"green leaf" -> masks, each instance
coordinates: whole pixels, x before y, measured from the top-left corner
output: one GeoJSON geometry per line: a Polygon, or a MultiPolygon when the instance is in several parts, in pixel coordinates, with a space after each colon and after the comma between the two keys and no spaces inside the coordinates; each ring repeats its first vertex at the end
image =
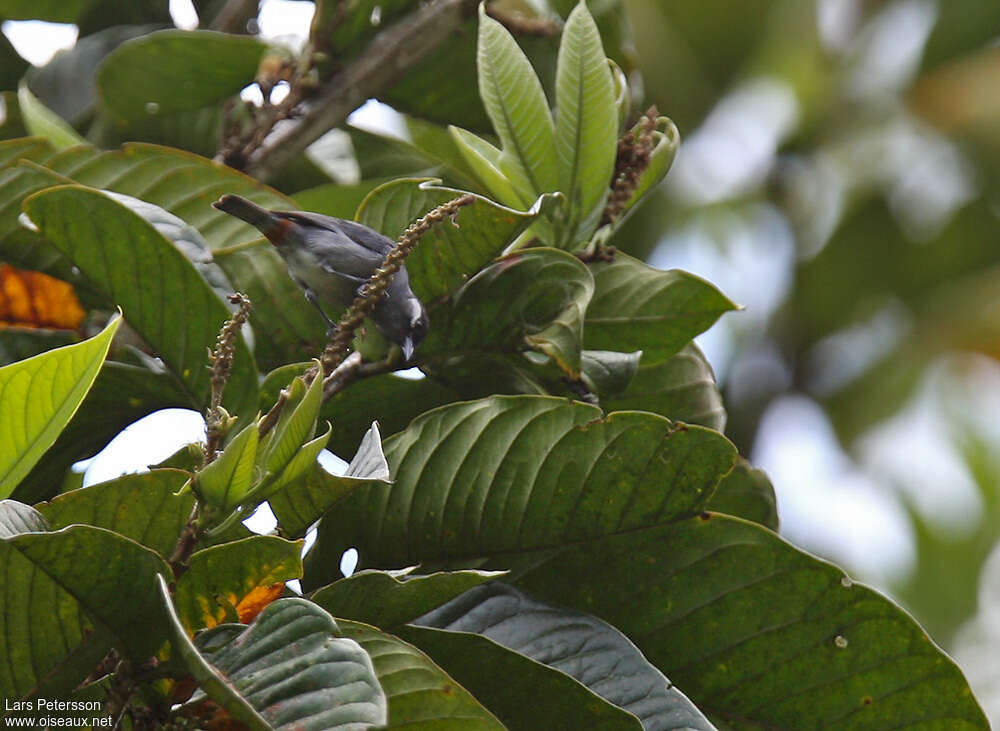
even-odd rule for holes
{"type": "Polygon", "coordinates": [[[258,450],[257,463],[263,472],[274,477],[278,476],[293,459],[305,442],[313,438],[322,399],[322,377],[317,374],[307,386],[303,377],[296,377],[287,389],[288,395],[276,425],[263,439],[258,450]]]}
{"type": "Polygon", "coordinates": [[[122,320],[116,317],[100,334],[81,343],[56,349],[0,369],[0,496],[7,497],[52,444],[76,411],[99,372],[113,336],[122,320]]]}
{"type": "Polygon", "coordinates": [[[317,459],[327,444],[332,428],[328,422],[326,431],[321,435],[302,445],[292,458],[273,481],[265,481],[257,488],[252,491],[249,497],[257,501],[270,497],[289,486],[294,484],[317,466],[317,459]]]}
{"type": "MultiPolygon", "coordinates": [[[[638,371],[642,351],[631,353],[622,353],[611,351],[585,351],[581,354],[582,378],[593,391],[601,395],[601,402],[607,410],[626,410],[619,407],[613,409],[608,407],[609,397],[619,396],[626,391],[638,371]]],[[[644,408],[640,410],[655,411],[655,409],[644,408]]]]}
{"type": "MultiPolygon", "coordinates": [[[[275,729],[312,731],[359,728],[387,723],[387,702],[369,656],[356,642],[343,636],[332,617],[314,604],[303,599],[279,599],[268,606],[251,625],[224,625],[202,632],[197,639],[197,645],[208,661],[220,671],[226,680],[229,693],[238,693],[275,729]]],[[[212,700],[223,701],[208,688],[212,700]]]]}
{"type": "MultiPolygon", "coordinates": [[[[130,325],[152,346],[188,394],[190,407],[201,410],[210,398],[210,372],[206,365],[206,355],[230,312],[188,260],[149,223],[103,193],[79,186],[59,186],[34,195],[24,203],[28,214],[48,239],[67,255],[109,303],[121,306],[130,325]],[[183,302],[184,317],[177,317],[176,308],[183,302]],[[116,261],[116,267],[108,269],[107,261],[116,261]]],[[[229,412],[246,418],[257,410],[256,365],[246,345],[240,336],[236,342],[234,366],[222,399],[229,412]]]]}
{"type": "Polygon", "coordinates": [[[0,504],[0,622],[5,629],[0,635],[0,695],[11,700],[25,697],[41,689],[61,694],[67,693],[80,683],[110,647],[110,641],[103,633],[97,632],[75,599],[53,579],[6,541],[29,531],[46,531],[43,517],[30,506],[4,499],[0,504]]]}
{"type": "Polygon", "coordinates": [[[523,205],[521,196],[501,170],[502,151],[476,135],[456,126],[449,126],[449,131],[466,164],[471,168],[479,182],[495,199],[510,207],[519,208],[523,205]]]}
{"type": "MultiPolygon", "coordinates": [[[[228,295],[234,292],[234,288],[224,272],[213,260],[208,244],[197,230],[180,218],[158,206],[131,196],[111,191],[102,191],[107,195],[147,221],[190,261],[193,266],[224,302],[228,301],[228,295]]],[[[235,311],[234,305],[228,308],[235,311]]]]}
{"type": "MultiPolygon", "coordinates": [[[[390,434],[400,431],[416,416],[435,407],[460,399],[459,394],[430,378],[416,379],[387,374],[359,380],[336,394],[321,407],[320,418],[335,424],[328,447],[334,453],[346,459],[354,455],[373,420],[379,423],[381,431],[390,434]]],[[[284,366],[269,373],[261,385],[261,408],[265,409],[274,403],[280,390],[297,374],[304,372],[309,363],[301,363],[284,366]]]]}
{"type": "Polygon", "coordinates": [[[398,629],[399,635],[419,648],[466,688],[511,731],[590,729],[639,731],[642,727],[636,717],[606,701],[566,674],[509,649],[482,635],[412,626],[398,629]]]}
{"type": "Polygon", "coordinates": [[[723,479],[709,503],[708,508],[715,512],[724,513],[757,523],[777,532],[779,528],[779,523],[775,492],[770,480],[764,472],[751,466],[743,457],[737,459],[732,472],[723,479]]]}
{"type": "MultiPolygon", "coordinates": [[[[506,208],[481,197],[477,197],[473,204],[461,208],[456,218],[457,227],[448,222],[439,224],[421,238],[420,243],[405,261],[413,292],[425,303],[453,292],[490,262],[520,235],[537,216],[537,212],[522,212],[506,208]]],[[[437,206],[464,195],[463,191],[438,186],[425,179],[401,179],[376,188],[364,201],[358,211],[358,221],[394,239],[401,235],[410,224],[437,206]]]]}
{"type": "Polygon", "coordinates": [[[642,350],[646,364],[659,363],[677,352],[693,338],[710,327],[723,313],[736,309],[735,305],[712,285],[699,277],[677,270],[659,271],[619,251],[611,263],[598,262],[589,265],[595,281],[594,295],[587,309],[585,327],[585,344],[588,349],[625,351],[642,350]]]}
{"type": "Polygon", "coordinates": [[[40,271],[78,286],[82,284],[79,277],[74,274],[71,262],[54,246],[39,234],[21,225],[20,218],[23,201],[33,193],[53,186],[73,182],[68,179],[28,160],[21,160],[0,171],[0,191],[0,256],[4,261],[24,269],[40,271]]]}
{"type": "Polygon", "coordinates": [[[176,495],[189,476],[180,470],[158,469],[146,473],[125,475],[106,482],[95,484],[60,495],[51,501],[36,506],[55,531],[79,523],[107,529],[131,539],[166,557],[172,552],[194,504],[194,497],[190,494],[176,495]]]}
{"type": "Polygon", "coordinates": [[[29,133],[35,136],[44,137],[59,151],[85,142],[70,125],[38,100],[23,81],[18,90],[18,99],[20,114],[29,133]]]}
{"type": "Polygon", "coordinates": [[[330,183],[299,191],[294,194],[295,201],[302,209],[348,220],[353,220],[357,210],[366,197],[374,190],[387,182],[391,182],[390,178],[378,178],[366,180],[354,185],[344,185],[336,183],[330,183]]]}
{"type": "Polygon", "coordinates": [[[76,334],[70,331],[33,328],[3,327],[0,331],[0,366],[4,366],[48,351],[53,349],[78,342],[76,334]]]}
{"type": "Polygon", "coordinates": [[[592,280],[585,267],[573,256],[555,249],[540,248],[522,250],[501,258],[483,269],[456,293],[451,302],[431,310],[432,329],[417,355],[421,360],[448,359],[451,355],[472,350],[520,352],[530,348],[550,356],[569,376],[579,375],[583,316],[593,290],[592,280]]]}
{"type": "Polygon", "coordinates": [[[499,167],[518,192],[524,205],[529,205],[539,194],[559,190],[558,165],[555,150],[554,125],[542,87],[530,63],[509,32],[498,22],[486,15],[485,6],[481,3],[479,13],[479,37],[477,55],[480,94],[503,148],[499,167]]]}
{"type": "Polygon", "coordinates": [[[393,130],[347,126],[356,161],[360,169],[362,181],[384,178],[383,183],[402,177],[442,177],[451,185],[464,189],[475,190],[475,177],[446,128],[422,118],[400,114],[394,118],[393,130]]]}
{"type": "Polygon", "coordinates": [[[188,632],[217,625],[226,619],[226,610],[231,610],[254,589],[297,578],[302,574],[301,554],[302,541],[287,541],[277,537],[260,535],[199,550],[192,555],[188,563],[188,568],[177,581],[174,602],[180,620],[188,632]]]}
{"type": "Polygon", "coordinates": [[[284,537],[297,538],[302,537],[316,520],[343,500],[355,490],[365,488],[377,481],[383,482],[389,479],[389,471],[381,446],[381,442],[377,426],[373,423],[362,441],[357,453],[343,476],[331,475],[313,460],[310,471],[303,480],[289,485],[269,497],[269,504],[277,520],[279,530],[284,537]]]}
{"type": "Polygon", "coordinates": [[[495,397],[447,406],[420,416],[404,431],[384,443],[396,482],[354,493],[320,523],[317,543],[306,557],[307,582],[314,587],[331,579],[340,556],[348,547],[357,546],[364,566],[405,566],[421,562],[522,553],[661,523],[702,510],[720,478],[730,470],[736,455],[733,447],[723,436],[700,427],[676,426],[659,416],[630,411],[603,416],[598,408],[552,397],[495,397]]]}
{"type": "Polygon", "coordinates": [[[647,365],[641,360],[635,376],[625,391],[609,398],[602,398],[601,403],[606,410],[641,410],[656,413],[676,421],[702,425],[721,432],[726,424],[726,414],[712,368],[699,348],[691,342],[677,353],[657,363],[647,365]]]}
{"type": "Polygon", "coordinates": [[[646,657],[713,718],[738,719],[740,727],[813,729],[826,728],[879,729],[918,726],[953,729],[987,729],[988,725],[959,669],[899,607],[872,591],[850,581],[839,569],[796,549],[765,528],[727,516],[707,514],[561,549],[535,561],[515,583],[534,596],[593,614],[616,626],[633,640],[646,657]]]}
{"type": "Polygon", "coordinates": [[[32,532],[43,532],[49,530],[49,525],[43,514],[34,508],[14,500],[4,499],[0,501],[0,538],[7,538],[21,533],[32,532]]]}
{"type": "MultiPolygon", "coordinates": [[[[57,491],[59,482],[75,462],[94,456],[126,427],[143,417],[160,409],[188,406],[191,401],[171,375],[165,372],[155,372],[147,368],[107,360],[79,408],[45,456],[19,484],[13,494],[14,498],[27,502],[35,502],[52,497],[57,491]]],[[[135,535],[129,535],[137,540],[143,541],[135,535]]]]}
{"type": "Polygon", "coordinates": [[[58,51],[45,66],[32,68],[25,78],[31,90],[46,107],[71,124],[85,125],[93,116],[97,102],[96,71],[102,59],[111,51],[123,42],[158,29],[156,25],[117,25],[85,36],[81,35],[72,47],[58,51]]]}
{"type": "Polygon", "coordinates": [[[145,658],[154,653],[165,640],[162,611],[155,588],[154,575],[170,576],[169,567],[161,557],[138,543],[106,529],[83,525],[74,525],[52,533],[24,533],[3,539],[7,573],[4,585],[8,592],[30,593],[38,571],[44,572],[59,587],[75,599],[100,626],[114,633],[121,645],[134,658],[145,658]],[[11,558],[16,553],[20,560],[11,558]]]}
{"type": "Polygon", "coordinates": [[[414,646],[392,635],[387,634],[365,624],[337,619],[338,623],[345,636],[357,642],[371,657],[377,676],[387,696],[389,723],[384,728],[426,729],[459,728],[468,731],[483,729],[504,729],[503,725],[466,690],[459,685],[426,655],[414,646]]]}
{"type": "Polygon", "coordinates": [[[241,503],[249,491],[254,477],[254,469],[257,453],[259,432],[256,424],[250,424],[238,433],[216,459],[198,472],[195,478],[197,493],[206,503],[228,513],[241,503]]]}
{"type": "Polygon", "coordinates": [[[618,117],[611,74],[597,27],[583,0],[570,13],[563,31],[559,52],[556,82],[556,105],[555,146],[559,164],[559,189],[566,195],[568,203],[568,227],[566,244],[573,245],[586,241],[596,228],[605,204],[614,171],[617,151],[618,117]]]}
{"type": "Polygon", "coordinates": [[[645,728],[715,731],[714,727],[690,701],[640,653],[633,643],[617,629],[587,614],[542,603],[501,582],[492,582],[469,591],[445,605],[416,620],[415,625],[485,636],[503,646],[571,676],[602,698],[637,717],[645,728]]]}
{"type": "Polygon", "coordinates": [[[161,576],[158,581],[160,596],[166,611],[173,649],[193,676],[197,680],[201,690],[227,711],[232,718],[244,724],[253,731],[269,731],[273,728],[264,718],[259,715],[253,706],[233,685],[232,680],[211,665],[202,655],[189,637],[176,612],[167,583],[161,576]]]}
{"type": "Polygon", "coordinates": [[[413,568],[400,571],[360,571],[320,589],[311,596],[312,600],[336,617],[360,621],[388,630],[414,620],[476,586],[503,576],[504,572],[466,570],[449,572],[439,572],[428,575],[412,575],[413,568]]]}
{"type": "Polygon", "coordinates": [[[0,0],[0,17],[9,20],[41,20],[57,23],[70,23],[75,22],[80,14],[91,6],[95,4],[96,0],[0,0]]]}
{"type": "Polygon", "coordinates": [[[242,35],[228,35],[211,31],[164,30],[125,42],[106,56],[98,70],[97,81],[103,105],[127,120],[140,120],[146,117],[206,107],[235,94],[254,80],[259,63],[267,48],[266,44],[254,37],[242,35]]]}

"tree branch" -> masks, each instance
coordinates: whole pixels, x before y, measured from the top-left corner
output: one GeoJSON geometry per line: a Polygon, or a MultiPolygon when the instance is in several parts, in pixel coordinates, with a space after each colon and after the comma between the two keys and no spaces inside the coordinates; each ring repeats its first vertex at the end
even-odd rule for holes
{"type": "Polygon", "coordinates": [[[359,56],[327,82],[308,100],[303,103],[301,113],[275,130],[252,155],[245,171],[262,181],[268,179],[329,130],[343,123],[350,114],[368,99],[400,79],[418,62],[441,45],[460,26],[475,7],[471,0],[432,0],[377,35],[359,56]]]}

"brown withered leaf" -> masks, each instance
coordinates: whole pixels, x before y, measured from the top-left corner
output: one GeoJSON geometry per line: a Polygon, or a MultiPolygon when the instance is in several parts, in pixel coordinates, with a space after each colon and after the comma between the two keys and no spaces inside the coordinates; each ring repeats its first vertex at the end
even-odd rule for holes
{"type": "Polygon", "coordinates": [[[80,324],[85,313],[71,285],[40,272],[19,269],[6,264],[0,264],[0,328],[8,326],[75,330],[80,324]]]}

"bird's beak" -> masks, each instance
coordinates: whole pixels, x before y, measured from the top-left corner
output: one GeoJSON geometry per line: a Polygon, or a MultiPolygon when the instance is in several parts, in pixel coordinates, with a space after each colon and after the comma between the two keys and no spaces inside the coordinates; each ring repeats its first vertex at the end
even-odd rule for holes
{"type": "Polygon", "coordinates": [[[404,362],[409,362],[414,351],[415,347],[411,336],[406,336],[400,346],[404,357],[404,362]]]}

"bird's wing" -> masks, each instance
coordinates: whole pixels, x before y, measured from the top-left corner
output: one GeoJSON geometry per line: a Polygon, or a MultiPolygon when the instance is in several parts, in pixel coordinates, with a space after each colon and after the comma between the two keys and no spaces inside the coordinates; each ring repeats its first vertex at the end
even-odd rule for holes
{"type": "Polygon", "coordinates": [[[310,212],[283,212],[283,216],[290,220],[303,225],[318,227],[337,234],[345,235],[355,242],[384,258],[389,252],[395,243],[385,236],[364,225],[338,218],[310,212]]]}

